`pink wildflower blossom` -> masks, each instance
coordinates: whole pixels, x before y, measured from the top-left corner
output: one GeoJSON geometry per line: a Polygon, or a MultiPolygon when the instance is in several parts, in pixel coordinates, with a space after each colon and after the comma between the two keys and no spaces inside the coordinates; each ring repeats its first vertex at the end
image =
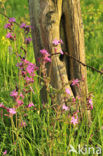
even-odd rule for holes
{"type": "Polygon", "coordinates": [[[76,100],[73,96],[72,101],[75,102],[76,102],[76,100]]]}
{"type": "Polygon", "coordinates": [[[65,92],[70,95],[71,95],[71,93],[69,89],[67,88],[66,87],[65,92]]]}
{"type": "Polygon", "coordinates": [[[0,103],[0,108],[4,108],[4,107],[3,103],[0,103]]]}
{"type": "Polygon", "coordinates": [[[56,46],[59,44],[63,44],[63,42],[60,38],[60,40],[54,39],[52,43],[55,47],[56,46]]]}
{"type": "Polygon", "coordinates": [[[9,108],[8,110],[11,115],[12,113],[12,115],[16,114],[15,108],[9,108]]]}
{"type": "Polygon", "coordinates": [[[13,16],[12,18],[9,18],[9,22],[11,23],[16,22],[16,20],[13,16]]]}
{"type": "Polygon", "coordinates": [[[21,59],[21,62],[22,60],[24,64],[29,64],[30,62],[29,61],[25,59],[21,59]]]}
{"type": "Polygon", "coordinates": [[[31,73],[30,75],[32,78],[32,83],[34,81],[33,78],[36,74],[35,73],[31,73]]]}
{"type": "Polygon", "coordinates": [[[7,28],[11,28],[11,24],[10,23],[6,23],[8,24],[5,24],[4,28],[7,29],[7,28]]]}
{"type": "Polygon", "coordinates": [[[8,32],[6,36],[6,38],[8,38],[12,39],[13,38],[12,33],[8,32]]]}
{"type": "Polygon", "coordinates": [[[21,127],[26,127],[27,125],[25,121],[22,121],[21,123],[21,127]]]}
{"type": "Polygon", "coordinates": [[[31,28],[33,28],[29,25],[24,24],[26,23],[21,23],[20,28],[24,28],[25,32],[28,33],[29,33],[30,29],[31,28]]]}
{"type": "Polygon", "coordinates": [[[91,109],[93,109],[93,103],[92,99],[88,99],[90,100],[88,101],[90,105],[91,109]]]}
{"type": "Polygon", "coordinates": [[[24,104],[25,103],[21,100],[16,100],[17,104],[17,108],[18,107],[24,104]]]}
{"type": "Polygon", "coordinates": [[[80,96],[77,96],[77,99],[80,100],[80,96]]]}
{"type": "Polygon", "coordinates": [[[25,79],[27,83],[33,83],[34,82],[33,78],[27,77],[25,79]]]}
{"type": "Polygon", "coordinates": [[[62,50],[60,50],[60,53],[63,55],[64,54],[62,50]]]}
{"type": "Polygon", "coordinates": [[[23,63],[21,61],[19,64],[18,62],[16,66],[18,67],[22,67],[23,65],[23,63]]]}
{"type": "Polygon", "coordinates": [[[78,116],[76,115],[77,116],[72,116],[71,119],[71,123],[74,125],[78,124],[78,116]]]}
{"type": "Polygon", "coordinates": [[[26,33],[29,33],[30,31],[31,26],[30,25],[26,25],[25,28],[26,33]]]}
{"type": "Polygon", "coordinates": [[[59,44],[59,40],[55,39],[54,39],[52,43],[55,47],[56,46],[59,44]]]}
{"type": "Polygon", "coordinates": [[[56,54],[58,49],[56,47],[55,46],[54,51],[56,54]]]}
{"type": "Polygon", "coordinates": [[[51,62],[51,58],[49,58],[50,54],[46,51],[48,50],[43,49],[41,50],[40,51],[40,52],[43,56],[43,60],[45,63],[50,62],[51,62]]]}
{"type": "Polygon", "coordinates": [[[32,107],[33,106],[34,108],[34,104],[31,102],[30,104],[29,102],[28,108],[32,107]]]}
{"type": "Polygon", "coordinates": [[[25,28],[26,24],[24,23],[23,22],[20,26],[20,28],[25,28]]]}
{"type": "Polygon", "coordinates": [[[93,102],[92,99],[89,99],[89,104],[91,104],[92,106],[93,102]]]}
{"type": "Polygon", "coordinates": [[[7,110],[9,109],[2,104],[4,103],[0,103],[0,108],[3,108],[7,110]]]}
{"type": "Polygon", "coordinates": [[[75,85],[77,85],[78,87],[79,83],[78,85],[79,81],[80,80],[76,79],[72,81],[72,86],[75,85]]]}
{"type": "Polygon", "coordinates": [[[45,62],[48,63],[46,62],[51,62],[51,58],[50,58],[46,56],[47,57],[44,57],[45,62]]]}
{"type": "Polygon", "coordinates": [[[62,44],[63,44],[63,42],[60,38],[59,43],[62,44]]]}
{"type": "Polygon", "coordinates": [[[31,63],[29,63],[26,69],[29,74],[33,73],[35,69],[35,65],[31,63]]]}
{"type": "Polygon", "coordinates": [[[7,150],[6,149],[3,153],[3,155],[6,155],[7,154],[7,150]]]}
{"type": "Polygon", "coordinates": [[[12,40],[15,40],[16,39],[16,35],[13,36],[12,33],[8,32],[6,36],[6,38],[8,38],[12,40]]]}
{"type": "Polygon", "coordinates": [[[67,111],[68,109],[68,107],[64,104],[62,107],[63,110],[67,111]]]}
{"type": "Polygon", "coordinates": [[[10,96],[15,97],[19,96],[18,95],[18,92],[15,90],[13,90],[10,95],[10,96]]]}
{"type": "Polygon", "coordinates": [[[40,53],[45,56],[46,55],[50,56],[49,55],[49,54],[46,49],[42,49],[41,51],[40,49],[40,53]]]}
{"type": "Polygon", "coordinates": [[[27,38],[25,38],[25,44],[31,44],[29,43],[33,40],[29,37],[27,38]]]}
{"type": "Polygon", "coordinates": [[[23,99],[24,99],[24,96],[21,92],[19,96],[23,99]]]}
{"type": "Polygon", "coordinates": [[[91,105],[91,111],[93,109],[93,105],[91,105]]]}
{"type": "Polygon", "coordinates": [[[24,77],[25,77],[27,72],[25,71],[21,71],[21,75],[24,77]]]}

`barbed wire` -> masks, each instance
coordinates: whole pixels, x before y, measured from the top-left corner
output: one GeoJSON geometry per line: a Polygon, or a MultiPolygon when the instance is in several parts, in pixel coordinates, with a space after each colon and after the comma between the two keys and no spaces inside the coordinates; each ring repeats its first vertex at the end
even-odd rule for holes
{"type": "MultiPolygon", "coordinates": [[[[82,62],[76,58],[70,55],[66,52],[64,52],[63,55],[66,55],[67,56],[71,58],[82,65],[91,69],[94,71],[95,71],[101,74],[102,76],[103,72],[93,67],[82,62]]],[[[55,54],[51,54],[51,56],[56,55],[62,55],[61,53],[53,53],[55,54]]]]}

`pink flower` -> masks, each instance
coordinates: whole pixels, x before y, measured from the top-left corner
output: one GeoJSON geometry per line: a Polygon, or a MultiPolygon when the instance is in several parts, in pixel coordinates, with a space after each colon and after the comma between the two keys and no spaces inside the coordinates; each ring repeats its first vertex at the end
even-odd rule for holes
{"type": "Polygon", "coordinates": [[[24,64],[29,64],[30,62],[29,61],[25,59],[20,59],[22,60],[24,64]]]}
{"type": "Polygon", "coordinates": [[[76,102],[76,100],[73,96],[72,101],[75,102],[76,102]]]}
{"type": "Polygon", "coordinates": [[[33,78],[36,74],[35,73],[31,73],[30,76],[32,77],[31,81],[34,82],[33,78]]]}
{"type": "Polygon", "coordinates": [[[20,106],[24,104],[22,100],[16,100],[16,101],[18,105],[16,106],[20,106]]]}
{"type": "Polygon", "coordinates": [[[0,108],[3,108],[7,110],[9,109],[2,104],[4,103],[0,103],[0,108]]]}
{"type": "Polygon", "coordinates": [[[43,56],[43,62],[48,63],[46,62],[51,62],[51,58],[49,58],[50,54],[46,51],[48,50],[43,49],[41,50],[40,51],[40,52],[43,56]]]}
{"type": "Polygon", "coordinates": [[[72,81],[72,86],[75,85],[77,85],[78,87],[79,83],[78,85],[79,81],[80,80],[76,79],[72,81]]]}
{"type": "Polygon", "coordinates": [[[32,107],[33,106],[34,108],[34,104],[31,102],[30,104],[29,102],[28,108],[32,107]]]}
{"type": "Polygon", "coordinates": [[[12,40],[16,39],[16,35],[12,36],[12,33],[8,32],[6,36],[6,38],[8,38],[12,40]]]}
{"type": "Polygon", "coordinates": [[[47,50],[43,49],[39,51],[41,52],[40,53],[45,56],[45,55],[49,56],[49,52],[48,54],[47,50]]]}
{"type": "Polygon", "coordinates": [[[89,104],[91,104],[92,106],[93,102],[92,99],[89,99],[89,104]]]}
{"type": "Polygon", "coordinates": [[[12,18],[9,18],[9,22],[11,23],[16,22],[16,20],[13,16],[12,18]]]}
{"type": "Polygon", "coordinates": [[[63,55],[64,54],[62,50],[60,50],[60,53],[63,55]]]}
{"type": "Polygon", "coordinates": [[[35,64],[31,63],[28,63],[28,65],[26,69],[26,70],[32,77],[33,72],[37,70],[38,70],[38,68],[35,64]]]}
{"type": "Polygon", "coordinates": [[[91,105],[91,111],[93,109],[93,105],[91,105]]]}
{"type": "Polygon", "coordinates": [[[60,43],[59,40],[55,39],[54,39],[52,43],[55,47],[56,46],[60,43]]]}
{"type": "Polygon", "coordinates": [[[23,22],[20,26],[20,28],[25,28],[26,24],[24,23],[23,22]]]}
{"type": "Polygon", "coordinates": [[[11,115],[12,113],[12,115],[16,114],[15,108],[9,108],[8,110],[11,115]]]}
{"type": "Polygon", "coordinates": [[[15,97],[19,96],[18,95],[18,92],[15,90],[13,90],[10,95],[10,96],[15,97]]]}
{"type": "Polygon", "coordinates": [[[59,43],[62,44],[63,44],[63,42],[60,38],[59,43]]]}
{"type": "Polygon", "coordinates": [[[80,96],[77,96],[77,99],[80,100],[80,96]]]}
{"type": "Polygon", "coordinates": [[[24,99],[24,96],[21,92],[19,96],[23,99],[24,99]]]}
{"type": "Polygon", "coordinates": [[[50,58],[46,56],[47,57],[44,57],[45,62],[48,63],[46,62],[51,62],[51,58],[50,58]]]}
{"type": "Polygon", "coordinates": [[[71,122],[73,125],[78,124],[78,116],[76,115],[77,116],[72,116],[71,118],[71,122]]]}
{"type": "Polygon", "coordinates": [[[68,107],[64,104],[62,107],[63,110],[67,111],[68,109],[68,107]]]}
{"type": "Polygon", "coordinates": [[[0,108],[4,108],[4,107],[3,103],[0,103],[0,108]]]}
{"type": "Polygon", "coordinates": [[[90,105],[92,111],[93,107],[93,103],[92,99],[88,99],[90,100],[88,101],[90,105]]]}
{"type": "Polygon", "coordinates": [[[35,69],[35,65],[31,63],[29,63],[26,69],[29,74],[33,73],[35,69]]]}
{"type": "Polygon", "coordinates": [[[54,39],[52,43],[55,47],[56,46],[59,44],[63,44],[63,42],[60,38],[60,40],[54,39]]]}
{"type": "Polygon", "coordinates": [[[31,26],[29,25],[24,24],[26,23],[22,23],[20,26],[20,28],[24,28],[26,33],[29,33],[31,26]]]}
{"type": "Polygon", "coordinates": [[[26,33],[29,33],[31,26],[30,25],[26,25],[25,28],[26,33]]]}
{"type": "Polygon", "coordinates": [[[70,95],[71,95],[71,93],[69,89],[67,88],[66,87],[65,92],[70,95]]]}
{"type": "Polygon", "coordinates": [[[7,150],[6,149],[3,153],[3,155],[6,155],[7,154],[7,150]]]}
{"type": "Polygon", "coordinates": [[[58,49],[56,47],[55,46],[54,50],[56,54],[58,49]]]}
{"type": "Polygon", "coordinates": [[[6,29],[11,27],[11,25],[12,24],[8,23],[6,24],[5,24],[4,28],[6,29]]]}
{"type": "Polygon", "coordinates": [[[27,72],[25,71],[21,71],[21,75],[24,77],[25,77],[27,72]]]}
{"type": "Polygon", "coordinates": [[[25,79],[27,83],[33,83],[34,82],[33,78],[27,77],[25,79]]]}
{"type": "Polygon", "coordinates": [[[31,44],[29,43],[33,40],[29,37],[27,38],[25,38],[25,44],[31,44]]]}
{"type": "Polygon", "coordinates": [[[21,127],[26,127],[27,125],[25,121],[22,121],[21,123],[21,127]]]}
{"type": "Polygon", "coordinates": [[[12,33],[8,32],[6,36],[6,38],[14,39],[13,38],[12,33]]]}
{"type": "Polygon", "coordinates": [[[18,67],[22,67],[23,65],[23,63],[21,61],[19,64],[18,62],[16,66],[18,67]]]}

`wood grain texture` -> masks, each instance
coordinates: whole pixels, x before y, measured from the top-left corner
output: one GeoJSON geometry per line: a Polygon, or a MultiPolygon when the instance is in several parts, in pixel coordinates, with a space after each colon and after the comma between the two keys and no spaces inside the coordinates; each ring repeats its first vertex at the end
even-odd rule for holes
{"type": "MultiPolygon", "coordinates": [[[[31,24],[33,28],[32,30],[32,34],[34,49],[36,60],[40,55],[40,49],[44,49],[43,48],[47,49],[49,53],[53,54],[54,52],[54,48],[52,44],[53,39],[58,39],[62,38],[64,42],[62,49],[68,52],[68,53],[82,62],[85,63],[84,39],[83,25],[82,22],[80,5],[80,1],[78,0],[29,0],[29,5],[31,24]]],[[[87,76],[86,67],[83,67],[82,65],[66,56],[63,61],[60,61],[59,56],[54,55],[52,58],[51,71],[50,78],[51,76],[51,83],[54,88],[58,89],[62,89],[63,87],[63,83],[67,84],[66,85],[65,88],[69,88],[73,97],[73,95],[75,96],[79,95],[83,97],[81,101],[82,108],[85,110],[86,105],[87,85],[87,76]],[[69,82],[70,80],[77,79],[75,78],[81,79],[82,77],[84,78],[84,82],[80,82],[81,92],[81,94],[79,91],[77,87],[70,87],[69,82]],[[61,75],[59,74],[62,73],[61,75]]],[[[44,102],[46,98],[46,92],[43,91],[41,95],[44,102]]],[[[62,103],[62,98],[63,98],[60,94],[59,98],[59,102],[57,103],[62,103]]],[[[50,65],[48,65],[47,70],[49,74],[50,69],[50,65]]],[[[57,47],[58,51],[62,48],[61,47],[60,45],[57,47]]]]}
{"type": "MultiPolygon", "coordinates": [[[[34,28],[32,31],[33,42],[34,44],[34,48],[36,61],[40,54],[40,49],[44,49],[43,48],[47,49],[50,54],[54,53],[54,48],[52,44],[52,41],[55,39],[60,39],[60,22],[62,11],[62,0],[56,1],[58,0],[51,1],[53,0],[46,1],[48,0],[31,0],[29,1],[30,11],[31,23],[34,28]]],[[[72,91],[69,84],[68,83],[68,78],[66,73],[66,69],[63,61],[62,63],[57,55],[52,57],[52,62],[51,67],[52,65],[50,77],[51,77],[51,83],[54,88],[58,89],[62,89],[63,88],[62,84],[63,85],[62,81],[67,84],[65,87],[70,89],[71,91],[71,95],[73,95],[72,91]],[[61,81],[61,76],[62,78],[62,80],[61,81]],[[59,74],[62,73],[62,75],[59,74]]],[[[42,98],[44,102],[46,98],[44,94],[42,98]]],[[[58,101],[61,102],[62,101],[61,96],[59,96],[60,100],[58,101]]],[[[49,72],[50,67],[48,64],[48,74],[49,72]]],[[[58,46],[58,50],[62,49],[60,48],[62,47],[58,46]]],[[[38,65],[38,62],[37,63],[38,65]]]]}

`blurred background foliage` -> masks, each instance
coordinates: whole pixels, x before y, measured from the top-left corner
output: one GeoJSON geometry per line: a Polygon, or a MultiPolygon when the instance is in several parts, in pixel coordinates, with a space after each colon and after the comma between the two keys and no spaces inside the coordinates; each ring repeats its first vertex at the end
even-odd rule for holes
{"type": "Polygon", "coordinates": [[[103,61],[103,1],[101,0],[81,0],[81,5],[83,21],[84,26],[85,40],[86,52],[87,62],[88,64],[93,66],[99,69],[103,68],[102,59],[103,61]]]}

